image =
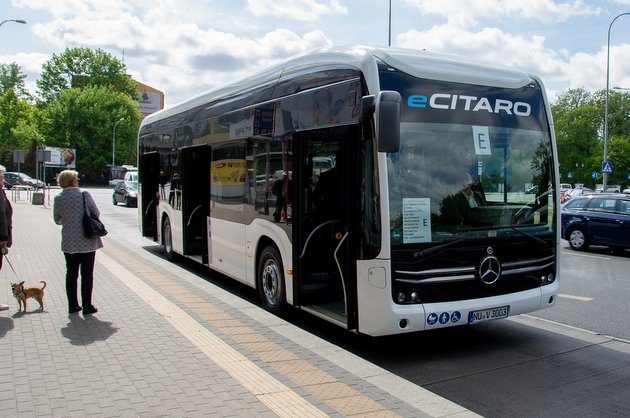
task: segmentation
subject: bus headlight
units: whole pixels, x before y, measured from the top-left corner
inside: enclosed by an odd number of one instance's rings
[[[401,292],[399,292],[397,296],[397,299],[398,303],[404,303],[405,301],[405,293]]]

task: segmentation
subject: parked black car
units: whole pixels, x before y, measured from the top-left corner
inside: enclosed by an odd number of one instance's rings
[[[616,193],[596,194],[577,197],[568,202],[562,207],[561,218],[562,237],[568,241],[573,250],[585,250],[591,245],[604,245],[615,249],[630,248],[630,195]]]
[[[116,205],[120,202],[121,203],[125,203],[126,206],[137,206],[137,181],[121,181],[114,187],[113,194],[113,204]]]
[[[10,189],[15,186],[28,186],[36,188],[44,187],[44,183],[40,180],[37,180],[23,173],[15,172],[4,172],[5,184],[5,188]]]

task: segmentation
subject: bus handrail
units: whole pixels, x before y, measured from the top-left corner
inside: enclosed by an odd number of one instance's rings
[[[347,300],[345,280],[339,260],[337,255],[341,247],[348,236],[350,232],[346,232],[340,241],[337,247],[334,252],[334,258],[340,275],[341,281],[344,296],[345,310],[347,314]]]
[[[186,224],[187,227],[191,225],[190,224],[192,220],[192,218],[196,211],[202,207],[202,205],[198,205],[191,213],[188,220]]]
[[[337,220],[331,220],[322,223],[312,230],[307,239],[304,245],[303,250],[299,258],[301,259],[305,256],[306,250],[311,239],[318,230],[329,224],[333,224],[341,221]]]
[[[147,215],[152,204],[156,203],[155,202],[154,200],[151,200],[147,206],[146,210],[145,211],[145,215]]]

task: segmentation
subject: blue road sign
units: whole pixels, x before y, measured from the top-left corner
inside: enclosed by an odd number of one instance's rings
[[[602,162],[602,173],[607,174],[612,174],[613,170],[613,163],[608,161],[609,162]]]
[[[571,179],[572,177],[573,179],[573,175],[572,172],[570,172],[567,174],[567,178]]]
[[[592,174],[592,178],[595,179],[597,179],[599,177],[599,173],[597,172],[593,172]]]

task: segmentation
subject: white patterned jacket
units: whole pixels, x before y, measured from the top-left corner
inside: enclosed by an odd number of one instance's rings
[[[58,195],[54,199],[53,217],[55,223],[62,226],[62,233],[61,248],[64,253],[85,253],[92,252],[103,247],[100,237],[85,238],[84,234],[82,221],[84,212],[84,206],[82,192],[78,187],[67,187]],[[92,214],[99,216],[100,213],[91,195],[86,190],[85,195],[85,205]]]

